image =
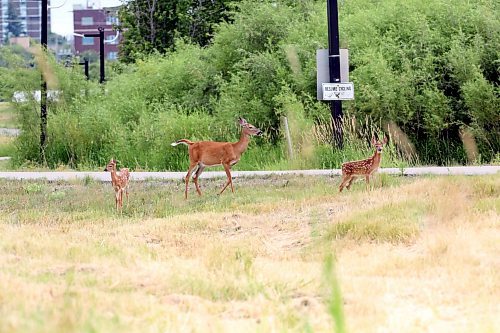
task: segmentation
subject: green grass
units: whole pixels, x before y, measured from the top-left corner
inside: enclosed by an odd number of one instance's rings
[[[420,224],[425,213],[428,209],[427,204],[413,200],[409,201],[405,201],[394,204],[390,203],[383,206],[365,210],[353,214],[348,218],[337,223],[333,226],[328,236],[333,239],[340,239],[346,237],[357,241],[366,240],[385,242],[394,242],[411,243],[419,233]]]
[[[17,116],[14,109],[10,103],[4,102],[0,102],[0,128],[19,128],[20,124],[17,118]]]
[[[0,136],[0,157],[3,156],[12,156],[15,150],[14,142],[14,138],[12,137],[6,137]]]
[[[235,189],[234,195],[229,188],[221,195],[217,195],[225,182],[225,178],[211,179],[199,179],[204,195],[198,196],[191,181],[188,201],[184,201],[184,181],[159,181],[131,182],[130,189],[132,196],[128,206],[124,207],[123,218],[162,218],[185,214],[212,212],[221,212],[235,210],[247,213],[266,213],[273,210],[275,204],[292,205],[297,201],[304,202],[326,198],[337,192],[338,177],[291,177],[269,176],[262,178],[235,178],[233,182]],[[10,201],[11,205],[2,205],[7,212],[14,212],[28,221],[35,220],[46,215],[45,211],[40,209],[40,203],[54,214],[65,215],[65,218],[76,220],[92,217],[104,217],[114,214],[114,194],[110,184],[86,180],[69,183],[61,182],[33,181],[25,183],[12,182],[0,180],[1,186],[7,190],[0,197],[5,204]],[[389,177],[385,186],[394,186],[408,180],[398,177]],[[364,190],[364,184],[355,182],[354,191]],[[9,190],[17,193],[19,197],[10,197]],[[308,191],[296,191],[305,187]]]
[[[10,160],[1,160],[0,163],[0,171],[10,171],[12,169],[11,162]]]

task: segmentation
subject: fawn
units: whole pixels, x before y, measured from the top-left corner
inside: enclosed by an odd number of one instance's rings
[[[343,192],[342,191],[345,186],[348,190],[349,189],[354,179],[359,176],[365,176],[366,184],[368,189],[370,177],[379,168],[381,160],[381,156],[383,145],[387,143],[387,137],[385,137],[383,141],[379,141],[372,137],[372,145],[376,148],[373,156],[367,159],[356,161],[347,162],[342,164],[342,181],[339,187],[339,192]]]
[[[188,146],[188,150],[190,163],[185,180],[185,200],[188,196],[188,186],[190,177],[196,166],[197,169],[193,179],[198,195],[202,195],[198,182],[200,176],[206,167],[221,165],[223,166],[227,176],[227,182],[219,194],[222,194],[229,184],[233,193],[234,193],[230,168],[239,161],[242,154],[247,148],[249,143],[249,139],[251,135],[261,136],[263,132],[258,128],[250,124],[244,119],[240,117],[239,122],[242,128],[241,133],[240,140],[234,143],[230,142],[221,142],[205,141],[195,142],[185,139],[178,140],[170,145],[175,146],[180,144],[184,144]]]
[[[104,170],[111,172],[112,185],[115,191],[115,203],[116,209],[121,211],[123,204],[123,192],[125,192],[127,199],[128,203],[128,186],[130,175],[129,168],[121,168],[119,173],[117,173],[116,166],[117,161],[113,157]]]

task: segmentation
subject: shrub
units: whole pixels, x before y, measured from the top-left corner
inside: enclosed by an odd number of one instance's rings
[[[80,69],[64,68],[37,54],[37,71],[24,68],[25,62],[20,61],[17,73],[29,72],[30,78],[9,79],[0,89],[31,91],[37,89],[40,72],[53,78],[53,88],[63,92],[61,101],[49,105],[49,134],[45,161],[52,167],[65,163],[78,168],[100,166],[113,156],[130,166],[155,170],[185,170],[188,155],[181,149],[171,149],[169,143],[182,137],[197,140],[235,141],[238,136],[235,121],[239,115],[265,131],[265,137],[253,140],[247,154],[251,159],[241,161],[237,168],[291,168],[338,167],[347,159],[363,158],[372,153],[369,141],[374,134],[397,136],[390,144],[384,165],[399,166],[413,163],[440,164],[467,163],[466,152],[461,137],[464,127],[476,143],[479,156],[484,163],[497,158],[500,145],[498,113],[499,105],[498,46],[500,42],[500,29],[497,3],[488,0],[476,2],[460,0],[386,1],[354,0],[340,4],[340,33],[342,45],[350,50],[351,79],[355,84],[356,100],[343,103],[345,132],[344,150],[332,149],[330,113],[325,103],[316,101],[316,49],[327,47],[326,7],[323,1],[245,1],[240,2],[232,23],[220,23],[211,46],[201,48],[177,39],[176,50],[163,55],[144,55],[135,64],[120,67],[103,88],[83,79]],[[37,103],[19,104],[23,133],[16,143],[15,163],[38,159],[39,113]],[[296,159],[288,161],[280,119],[284,115],[289,117]],[[403,153],[410,146],[410,154]]]

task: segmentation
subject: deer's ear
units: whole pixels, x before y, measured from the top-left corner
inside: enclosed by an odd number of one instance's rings
[[[247,124],[247,122],[244,118],[240,117],[239,118],[239,124],[242,125],[242,126]]]
[[[371,145],[375,145],[376,144],[376,140],[375,137],[372,137],[371,143],[373,144]]]
[[[388,140],[387,136],[384,136],[383,142],[381,143],[385,144],[389,141]]]

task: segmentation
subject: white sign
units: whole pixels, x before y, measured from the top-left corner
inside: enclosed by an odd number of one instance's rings
[[[316,58],[317,62],[317,100],[323,100],[322,83],[330,82],[329,69],[329,53],[328,49],[318,49]],[[348,49],[340,49],[340,82],[349,82],[349,54]]]
[[[354,86],[352,82],[346,82],[344,83],[322,83],[323,100],[354,100]]]

